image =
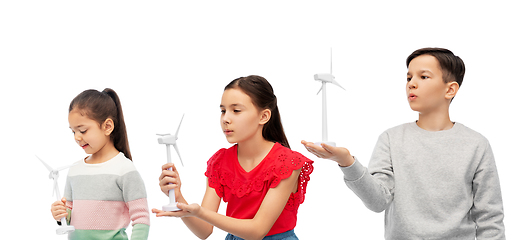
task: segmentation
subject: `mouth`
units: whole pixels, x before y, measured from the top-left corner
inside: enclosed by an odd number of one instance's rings
[[[225,129],[224,132],[225,135],[229,135],[233,133],[233,130]]]
[[[415,100],[417,97],[415,94],[410,93],[408,96],[408,100],[411,101]]]
[[[80,147],[84,149],[88,147],[90,145],[88,144],[83,144],[85,145],[79,145],[82,146]]]

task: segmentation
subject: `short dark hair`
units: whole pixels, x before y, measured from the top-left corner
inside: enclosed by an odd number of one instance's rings
[[[406,64],[408,68],[410,63],[414,58],[423,55],[431,55],[437,59],[441,68],[443,75],[442,77],[445,83],[453,82],[457,82],[461,88],[465,72],[465,65],[463,61],[460,57],[454,55],[450,50],[442,48],[422,48],[415,51],[407,57]]]
[[[271,109],[271,118],[263,127],[262,134],[265,140],[279,143],[285,147],[290,148],[290,147],[283,128],[280,115],[277,104],[277,99],[270,83],[263,77],[255,75],[249,75],[251,76],[237,78],[229,83],[224,90],[233,89],[240,89],[250,97],[254,105],[261,109]]]

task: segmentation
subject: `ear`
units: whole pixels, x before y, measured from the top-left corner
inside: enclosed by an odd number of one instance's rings
[[[270,120],[271,116],[271,110],[269,109],[265,109],[261,111],[259,124],[264,125]]]
[[[445,98],[448,99],[452,100],[452,98],[454,98],[457,93],[459,89],[459,84],[457,82],[453,81],[454,82],[447,83],[447,88]]]
[[[114,128],[114,124],[112,119],[111,118],[107,118],[102,125],[102,129],[104,132],[106,136],[108,136],[113,132]]]

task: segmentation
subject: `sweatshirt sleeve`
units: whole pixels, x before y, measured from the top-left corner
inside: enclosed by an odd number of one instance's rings
[[[355,161],[350,167],[340,167],[344,174],[344,178],[347,186],[362,200],[366,207],[375,212],[381,212],[387,208],[393,200],[394,184],[394,175],[390,151],[389,138],[386,132],[380,136],[376,145],[369,164],[369,169],[365,168],[355,157]]]
[[[131,171],[123,176],[121,180],[122,184],[123,196],[126,205],[128,209],[129,215],[132,222],[132,233],[131,240],[144,240],[148,239],[150,222],[149,213],[149,208],[148,208],[146,192],[144,183],[140,175],[137,171]]]
[[[476,171],[472,184],[474,199],[474,203],[471,211],[471,215],[476,224],[476,235],[478,240],[483,239],[505,239],[505,230],[503,221],[504,215],[500,184],[497,169],[491,147],[487,141],[486,147]]]
[[[69,178],[67,178],[65,187],[63,197],[66,198],[66,204],[68,215],[66,218],[68,226],[69,225],[71,225],[71,217],[72,213],[71,209],[73,208],[73,204],[72,191],[71,184]]]

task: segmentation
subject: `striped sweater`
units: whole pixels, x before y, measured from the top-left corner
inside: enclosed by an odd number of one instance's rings
[[[71,216],[71,224],[77,229],[69,235],[69,239],[128,239],[125,231],[131,220],[133,225],[131,240],[147,239],[149,231],[149,213],[144,182],[131,161],[125,157],[122,152],[107,162],[96,164],[86,164],[83,160],[69,169],[64,195],[67,200],[67,206],[72,209]]]

